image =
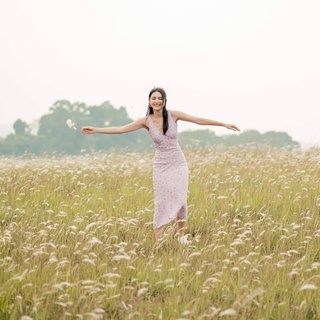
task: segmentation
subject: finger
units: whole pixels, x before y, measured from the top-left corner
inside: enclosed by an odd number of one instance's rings
[[[235,129],[233,130],[240,131],[240,129],[235,125],[233,125],[231,126]]]

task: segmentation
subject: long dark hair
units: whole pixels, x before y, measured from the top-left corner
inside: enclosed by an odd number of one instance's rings
[[[165,135],[168,129],[168,113],[166,107],[167,97],[166,99],[166,94],[163,88],[159,87],[155,87],[150,91],[149,95],[148,104],[152,94],[155,92],[159,92],[161,95],[164,103],[163,108],[162,114],[163,118],[163,134]],[[147,116],[154,113],[153,108],[152,108],[149,103],[148,109],[146,114]]]

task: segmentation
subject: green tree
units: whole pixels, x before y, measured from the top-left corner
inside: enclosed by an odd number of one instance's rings
[[[223,139],[215,134],[214,132],[208,129],[204,129],[206,130],[196,130],[192,131],[190,130],[179,133],[179,141],[182,147],[187,147],[191,146],[202,147],[217,145],[221,144],[223,141]]]
[[[32,135],[29,125],[20,119],[16,120],[13,126],[14,130],[14,134],[10,134],[4,139],[0,140],[0,154],[43,153],[54,153],[79,154],[83,149],[96,151],[115,150],[150,150],[154,148],[152,141],[146,130],[139,130],[129,133],[121,135],[104,135],[100,134],[84,136],[81,132],[81,127],[86,125],[99,127],[124,125],[132,121],[128,115],[125,107],[115,108],[107,101],[99,105],[88,106],[84,103],[80,102],[72,103],[67,100],[59,100],[50,107],[48,113],[42,116],[39,121],[37,135]],[[278,132],[272,131],[262,134],[256,130],[249,130],[236,134],[229,134],[222,136],[218,136],[211,130],[207,129],[205,130],[185,131],[179,133],[179,141],[182,147],[201,147],[221,145],[233,146],[236,145],[254,145],[265,144],[276,147],[289,146],[298,146],[299,144],[295,141],[285,132]],[[70,129],[66,124],[67,119],[71,119],[75,124],[77,130]]]
[[[264,143],[273,145],[274,146],[297,146],[300,144],[299,143],[295,141],[285,132],[280,132],[270,131],[268,132],[267,132],[262,135],[262,139]]]
[[[13,127],[14,130],[16,135],[23,135],[30,132],[30,128],[29,128],[28,124],[20,119],[19,119],[14,122]]]
[[[116,109],[107,101],[99,105],[87,106],[86,104],[77,102],[73,104],[66,100],[57,101],[49,110],[49,113],[41,117],[39,124],[38,134],[39,142],[42,146],[42,151],[50,152],[78,154],[81,150],[91,148],[95,151],[113,149],[135,149],[151,143],[145,132],[137,131],[122,135],[93,135],[85,137],[81,132],[81,127],[85,125],[90,125],[98,127],[113,126],[117,126],[126,124],[132,121],[129,117],[125,108],[123,107]],[[70,129],[66,124],[67,119],[71,119],[75,124],[77,130]]]

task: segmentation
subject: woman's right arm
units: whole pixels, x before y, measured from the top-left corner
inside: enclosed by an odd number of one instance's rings
[[[121,134],[130,132],[145,128],[147,129],[146,123],[146,119],[145,117],[136,120],[128,124],[123,126],[109,127],[105,127],[101,128],[88,126],[82,127],[82,133],[87,134],[101,133],[102,134]]]

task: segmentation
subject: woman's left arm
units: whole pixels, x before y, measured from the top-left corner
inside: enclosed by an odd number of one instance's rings
[[[235,131],[240,131],[240,129],[235,125],[222,122],[211,119],[204,118],[198,117],[193,116],[180,111],[171,111],[171,113],[175,121],[182,120],[182,121],[191,122],[200,125],[220,126],[222,126],[228,129]]]

